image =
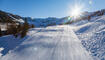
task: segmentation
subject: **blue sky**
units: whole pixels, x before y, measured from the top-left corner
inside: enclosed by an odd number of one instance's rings
[[[105,0],[0,0],[0,10],[1,10],[15,14],[26,17],[28,16],[31,17],[36,18],[51,17],[62,17],[70,15],[68,13],[70,10],[70,6],[73,6],[76,1],[78,3],[79,2],[83,4],[84,4],[84,8],[83,11],[94,11],[102,9],[105,9]]]

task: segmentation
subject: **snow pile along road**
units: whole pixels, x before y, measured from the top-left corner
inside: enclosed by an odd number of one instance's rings
[[[82,42],[83,45],[86,49],[87,50],[91,52],[94,59],[95,60],[105,60],[105,15],[103,16],[95,17],[93,18],[89,21],[81,21],[73,24],[73,27],[75,27],[74,30],[78,37]]]
[[[28,35],[26,39],[24,37],[23,41],[18,40],[22,43],[15,45],[15,48],[9,50],[9,53],[5,54],[5,55],[0,57],[0,60],[92,60],[92,58],[89,53],[90,52],[87,52],[83,46],[82,47],[81,41],[80,41],[72,30],[70,26],[68,25],[64,25],[60,26],[55,26],[44,28],[35,28],[29,31],[31,32],[28,33],[29,37]],[[11,48],[12,46],[15,41],[11,41],[13,42],[7,42],[7,44],[13,43],[12,44],[11,46],[3,47],[5,47],[4,50],[7,49]],[[2,41],[2,38],[4,39],[7,38],[8,37],[1,37],[1,39],[0,37],[1,42],[5,43],[7,41],[5,40],[4,40],[5,42]],[[13,40],[13,39],[16,40],[13,38],[10,39]]]

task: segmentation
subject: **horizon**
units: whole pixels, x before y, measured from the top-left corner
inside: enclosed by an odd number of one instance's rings
[[[10,13],[18,15],[24,17],[40,18],[42,18],[55,17],[59,18],[67,16],[70,16],[69,12],[70,13],[72,12],[71,9],[74,9],[74,5],[77,4],[81,7],[83,4],[83,9],[82,7],[81,12],[86,12],[84,11],[92,12],[97,11],[103,9],[105,9],[104,4],[105,6],[104,1],[104,0],[99,1],[99,0],[94,1],[92,0],[43,0],[45,1],[41,0],[0,0],[0,10]]]

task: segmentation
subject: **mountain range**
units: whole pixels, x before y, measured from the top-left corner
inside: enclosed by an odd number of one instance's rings
[[[72,19],[74,18],[70,16],[59,18],[54,17],[42,18],[37,18],[25,17],[21,17],[21,16],[10,13],[5,12],[0,10],[0,22],[3,23],[24,23],[25,19],[27,19],[28,23],[33,24],[37,27],[44,27],[48,26],[57,25],[70,24],[70,23],[82,20],[89,20],[93,17],[105,15],[105,9],[103,9],[98,11],[92,12],[84,12],[80,15],[81,16],[75,19]]]

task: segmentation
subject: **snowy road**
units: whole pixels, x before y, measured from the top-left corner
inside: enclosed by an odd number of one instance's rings
[[[72,30],[72,29],[69,25],[66,25],[62,26],[56,26],[44,28],[38,28],[34,29],[29,33],[30,37],[26,40],[14,50],[9,53],[1,58],[3,59],[1,60],[92,60],[92,58],[82,45],[80,41]],[[7,57],[9,58],[6,58]]]

